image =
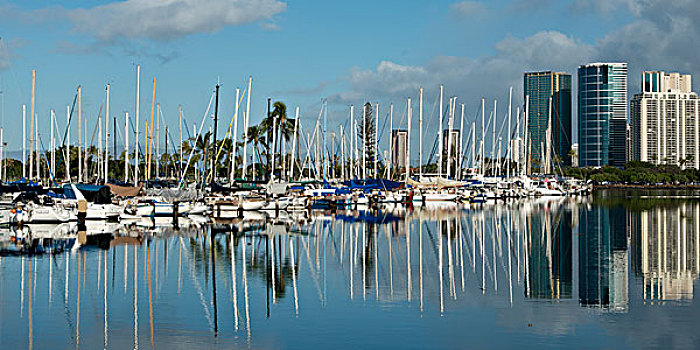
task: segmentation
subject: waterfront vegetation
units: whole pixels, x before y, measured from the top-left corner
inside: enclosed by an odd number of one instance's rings
[[[591,180],[597,184],[619,184],[642,185],[657,185],[661,184],[666,185],[679,185],[696,184],[700,183],[700,170],[691,168],[683,169],[677,165],[655,165],[647,162],[631,161],[626,164],[623,168],[608,166],[598,168],[588,167],[577,168],[571,167],[562,168],[564,175],[586,180]]]

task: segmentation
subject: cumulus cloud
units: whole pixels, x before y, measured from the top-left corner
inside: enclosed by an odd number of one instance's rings
[[[572,5],[572,9],[577,12],[582,11],[588,11],[593,10],[599,13],[606,14],[606,15],[611,14],[621,9],[626,9],[633,13],[638,15],[641,10],[654,0],[575,0]]]
[[[483,3],[476,1],[462,1],[460,2],[454,3],[450,5],[450,9],[453,14],[459,17],[473,16],[473,15],[481,13],[486,9]]]
[[[438,56],[420,65],[407,66],[395,61],[383,61],[374,69],[353,68],[345,78],[350,89],[336,95],[335,101],[346,103],[364,97],[394,99],[417,94],[418,86],[429,88],[444,84],[447,91],[467,101],[474,101],[485,95],[503,98],[509,86],[514,86],[514,96],[522,96],[522,72],[538,70],[554,70],[575,73],[579,65],[594,61],[617,61],[628,62],[630,69],[629,90],[631,95],[639,90],[639,77],[642,70],[664,70],[700,74],[700,62],[694,49],[700,45],[700,9],[694,0],[679,0],[672,2],[657,0],[613,0],[617,9],[628,11],[636,18],[630,23],[614,30],[592,42],[588,43],[558,31],[542,31],[523,38],[508,36],[494,45],[495,53],[489,56],[477,58]],[[600,11],[610,10],[600,2],[592,0],[580,0]]]
[[[209,0],[205,2],[194,0],[127,0],[94,7],[68,10],[65,13],[76,31],[92,36],[100,42],[113,42],[121,40],[138,40],[145,39],[159,41],[166,41],[193,34],[214,32],[228,26],[236,26],[269,19],[286,10],[286,4],[276,0]]]
[[[352,69],[346,79],[351,89],[335,96],[333,102],[346,103],[368,96],[378,96],[394,99],[416,94],[420,86],[433,88],[443,83],[450,93],[472,101],[476,98],[495,93],[501,94],[507,92],[508,86],[513,86],[517,93],[521,84],[523,71],[544,69],[571,71],[571,62],[580,62],[592,59],[595,55],[595,48],[576,39],[556,31],[544,31],[523,39],[508,37],[495,45],[496,53],[492,56],[476,59],[452,56],[438,56],[421,66],[408,66],[388,61],[381,62],[375,69],[368,70]]]

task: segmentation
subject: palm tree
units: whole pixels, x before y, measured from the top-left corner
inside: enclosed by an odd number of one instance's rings
[[[265,151],[268,147],[265,136],[265,130],[260,126],[250,126],[247,131],[248,138],[248,142],[252,142],[254,150],[254,154],[257,154],[258,162],[260,162],[261,156],[267,156],[267,153]],[[259,147],[262,143],[263,149],[262,155],[261,153]],[[255,172],[256,167],[253,161],[253,168]],[[259,170],[264,171],[263,168]]]
[[[576,163],[577,156],[575,150],[571,149],[573,150],[569,150],[568,155],[570,157],[572,165]]]
[[[283,137],[288,142],[291,138],[293,133],[295,121],[294,119],[289,119],[287,115],[287,107],[282,101],[275,101],[271,112],[262,120],[258,127],[262,134],[266,134],[265,143],[266,149],[272,151],[267,153],[277,154],[281,153],[281,138]],[[266,161],[268,168],[270,165],[271,157],[266,157]],[[270,146],[269,142],[276,143],[273,141],[277,141],[274,149]]]

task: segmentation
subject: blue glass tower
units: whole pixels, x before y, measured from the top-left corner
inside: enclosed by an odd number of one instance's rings
[[[528,132],[530,139],[532,164],[538,164],[541,168],[543,161],[542,148],[547,147],[546,132],[547,128],[551,127],[552,134],[552,142],[551,146],[554,153],[561,160],[564,165],[571,165],[570,153],[572,141],[572,115],[571,74],[548,71],[542,72],[529,72],[524,74],[524,95],[529,96],[528,117]],[[550,100],[552,105],[551,110],[551,126],[549,126]]]
[[[579,158],[581,166],[624,166],[627,160],[626,143],[627,103],[627,63],[593,63],[580,66],[578,70],[578,113],[580,153]]]

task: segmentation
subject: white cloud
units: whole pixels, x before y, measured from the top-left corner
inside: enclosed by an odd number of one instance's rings
[[[443,83],[449,93],[472,102],[482,96],[505,93],[510,85],[518,92],[522,83],[522,72],[530,70],[549,69],[571,71],[571,62],[582,62],[595,58],[595,49],[571,37],[555,31],[544,31],[523,39],[508,37],[495,45],[496,53],[491,56],[475,59],[452,56],[437,56],[423,66],[408,66],[388,61],[381,62],[375,69],[367,70],[353,69],[346,78],[351,90],[336,95],[333,101],[347,103],[364,97],[371,98],[387,98],[394,99],[416,94],[420,86],[431,89]]]
[[[636,19],[631,23],[615,30],[591,43],[586,43],[576,38],[557,31],[542,31],[524,38],[508,36],[494,45],[495,53],[489,56],[476,58],[438,56],[421,65],[405,66],[399,62],[383,61],[375,69],[365,70],[354,68],[345,79],[349,86],[349,90],[336,95],[336,100],[345,103],[361,97],[376,99],[393,99],[417,94],[418,86],[429,88],[444,84],[447,91],[467,101],[476,101],[482,96],[503,96],[509,86],[514,86],[514,96],[521,96],[523,72],[537,70],[558,70],[575,74],[578,66],[593,61],[622,61],[630,63],[630,93],[638,91],[640,71],[645,70],[660,69],[700,75],[700,62],[693,48],[700,47],[700,16],[700,5],[694,0],[679,0],[672,2],[657,0],[614,0],[616,7],[634,15]],[[591,0],[580,0],[602,11],[608,9],[602,2]]]
[[[593,10],[599,13],[607,15],[612,14],[622,9],[627,10],[637,15],[641,12],[640,11],[650,3],[657,0],[576,0],[572,5],[572,9],[575,11],[586,11]]]
[[[459,17],[473,16],[473,15],[481,13],[486,9],[483,3],[476,1],[462,1],[455,3],[451,4],[450,7],[451,12]]]
[[[99,42],[114,42],[122,39],[133,40],[147,39],[165,41],[197,33],[215,32],[227,26],[241,25],[271,18],[286,10],[286,4],[276,0],[210,0],[206,1],[192,0],[127,0],[84,9],[68,10],[66,14],[72,23],[75,30],[95,37]]]

